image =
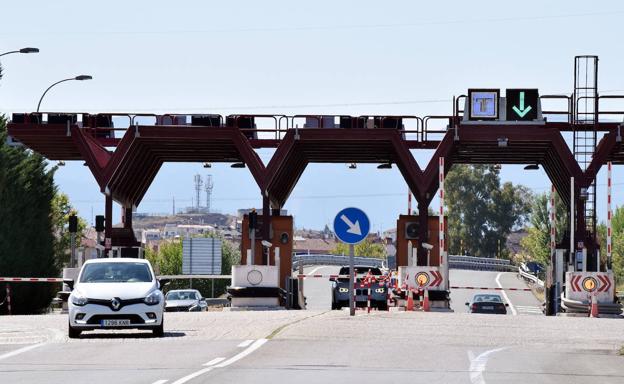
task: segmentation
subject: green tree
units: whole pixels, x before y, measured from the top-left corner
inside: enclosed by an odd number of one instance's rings
[[[59,272],[55,257],[55,240],[52,219],[52,204],[56,191],[53,178],[56,168],[47,168],[47,163],[41,155],[19,148],[10,147],[6,143],[7,134],[4,116],[0,116],[0,268],[2,275],[21,277],[33,276],[38,277],[57,277]],[[54,284],[29,283],[14,283],[12,287],[12,312],[18,314],[40,313],[47,309],[58,288]],[[0,310],[7,310],[6,306]]]
[[[383,244],[373,242],[368,238],[360,243],[356,244],[354,250],[355,256],[361,257],[380,258],[386,258],[386,250]],[[336,247],[331,251],[332,254],[341,255],[349,255],[349,245],[342,243],[337,243]]]
[[[531,206],[530,218],[529,222],[528,235],[521,240],[521,245],[525,254],[528,259],[539,262],[545,265],[550,265],[550,231],[549,194],[544,193],[534,196]],[[561,242],[565,232],[568,228],[568,214],[567,209],[561,198],[557,195],[555,199],[556,217],[557,221],[556,228],[556,239],[557,243]]]
[[[492,165],[454,165],[445,180],[446,192],[446,201],[448,206],[449,246],[450,254],[459,254],[461,248],[474,256],[491,257],[496,256],[499,252],[499,244],[505,244],[508,236],[514,228],[525,222],[530,209],[530,193],[526,187],[509,183],[501,184],[498,169]],[[507,254],[507,250],[503,248],[503,255]]]
[[[57,192],[52,201],[52,213],[51,217],[55,236],[54,250],[57,267],[60,269],[68,265],[69,261],[71,244],[71,235],[68,230],[68,226],[69,216],[73,214],[77,214],[76,210],[72,207],[66,194]],[[83,236],[87,224],[82,218],[78,217],[78,231],[76,234],[76,247],[78,247],[80,240]]]

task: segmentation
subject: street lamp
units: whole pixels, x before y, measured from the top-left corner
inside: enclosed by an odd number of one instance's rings
[[[0,54],[0,57],[6,55],[16,53],[38,53],[39,51],[39,49],[38,48],[26,47],[27,48],[22,48],[18,50],[10,51]]]
[[[45,90],[40,99],[37,108],[37,112],[39,112],[40,106],[43,99],[47,92],[53,87],[60,83],[75,80],[79,81],[90,80],[92,79],[92,76],[88,75],[81,75],[71,78],[64,79],[54,83]]]

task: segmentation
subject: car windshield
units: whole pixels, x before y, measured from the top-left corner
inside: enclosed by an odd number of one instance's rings
[[[166,299],[169,300],[197,300],[197,296],[196,292],[192,291],[172,291],[168,293],[167,292]]]
[[[498,295],[476,295],[474,298],[474,302],[490,302],[501,303],[502,301],[501,297]]]
[[[366,275],[370,271],[372,275],[382,275],[381,271],[379,268],[375,267],[360,267],[356,266],[355,268],[356,274],[360,277]],[[339,274],[342,275],[348,275],[351,268],[347,267],[342,267],[340,270]]]
[[[144,282],[152,282],[152,275],[147,263],[131,262],[104,262],[102,263],[96,263],[86,264],[83,268],[80,280],[81,283],[95,283]]]

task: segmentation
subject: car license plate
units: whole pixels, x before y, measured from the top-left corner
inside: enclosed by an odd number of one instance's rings
[[[495,308],[492,306],[482,306],[481,308],[484,310],[492,310]]]
[[[130,326],[131,324],[129,319],[112,319],[108,320],[102,320],[101,322],[101,326],[106,327]]]

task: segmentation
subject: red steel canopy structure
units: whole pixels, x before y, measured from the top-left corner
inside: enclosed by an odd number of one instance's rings
[[[162,164],[166,162],[243,162],[249,168],[263,198],[264,230],[269,232],[270,214],[278,215],[308,163],[395,163],[417,199],[422,231],[421,238],[426,238],[428,207],[438,187],[438,160],[444,156],[446,172],[455,164],[538,164],[542,166],[567,206],[571,203],[570,179],[574,177],[574,198],[577,209],[575,238],[584,241],[590,251],[596,248],[595,233],[587,229],[583,190],[591,187],[600,168],[608,161],[624,165],[624,150],[621,139],[621,122],[601,121],[601,115],[624,115],[624,111],[600,111],[602,101],[624,100],[624,96],[596,96],[592,100],[595,118],[590,125],[575,118],[575,106],[578,102],[576,90],[571,96],[541,96],[541,101],[558,100],[566,103],[566,107],[542,113],[549,118],[539,123],[494,125],[476,122],[466,123],[464,113],[459,107],[463,94],[454,101],[452,114],[447,116],[300,116],[264,115],[192,115],[165,115],[121,113],[98,114],[56,113],[14,114],[7,128],[10,137],[51,160],[81,160],[89,167],[106,198],[106,218],[112,217],[112,200],[124,207],[124,228],[113,228],[110,220],[106,221],[105,237],[111,239],[113,246],[136,246],[137,242],[132,232],[131,208],[139,205]],[[564,138],[563,132],[580,132],[601,135],[595,146],[590,161],[582,167]],[[420,168],[411,152],[420,149],[436,149],[426,169]],[[264,164],[256,152],[255,148],[277,148],[268,164]],[[126,128],[113,128],[112,122],[122,118],[129,120]],[[557,117],[557,121],[547,121],[551,117]]]

